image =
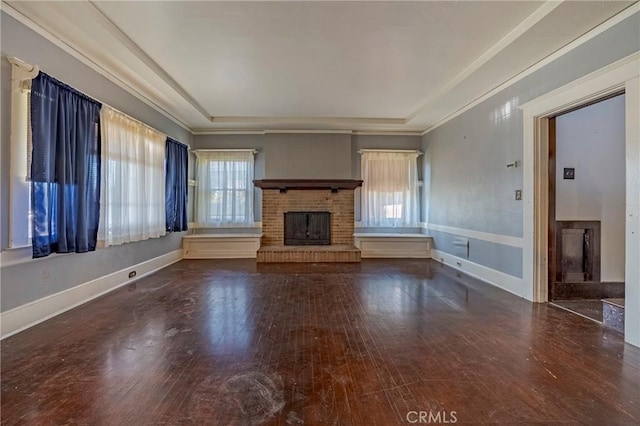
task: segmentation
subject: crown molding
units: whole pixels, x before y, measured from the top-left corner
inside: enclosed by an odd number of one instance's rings
[[[194,136],[203,135],[264,135],[266,130],[246,129],[195,129],[191,132]]]
[[[422,130],[408,131],[368,131],[353,131],[353,135],[364,136],[422,136]]]
[[[8,3],[1,1],[1,10],[25,26],[44,38],[76,59],[126,92],[138,99],[164,116],[186,131],[192,133],[191,128],[183,121],[142,93],[133,86],[122,80],[63,40],[59,38],[51,32],[28,17]]]
[[[455,118],[489,98],[509,87],[542,68],[562,56],[582,45],[626,19],[640,12],[640,3],[636,2],[630,6],[596,27],[536,63],[483,95],[470,102],[456,111],[444,117],[435,124],[430,126],[421,133],[423,136],[440,126]]]
[[[217,116],[215,117],[210,117],[211,122],[216,123],[280,123],[284,122],[291,123],[312,123],[325,124],[329,123],[342,124],[366,124],[389,125],[403,125],[407,123],[406,118],[374,117],[330,117],[308,116]]]
[[[116,25],[112,20],[107,17],[93,1],[87,1],[94,16],[107,31],[112,35],[127,49],[138,57],[150,70],[170,87],[190,105],[200,113],[205,118],[209,117],[210,113],[194,98],[174,79],[156,62],[152,59],[146,51],[139,46]]]
[[[484,52],[470,64],[445,84],[433,95],[428,98],[412,113],[407,117],[407,121],[414,119],[419,113],[428,108],[430,104],[444,94],[448,93],[507,47],[528,31],[562,4],[564,0],[547,0],[544,4],[537,9],[497,42]]]
[[[138,90],[135,86],[124,81],[42,26],[38,24],[3,0],[1,10],[69,54],[97,73],[138,99],[193,135],[256,134],[279,133],[341,133],[357,135],[394,136],[413,136],[424,135],[462,114],[487,99],[519,81],[558,58],[640,11],[640,3],[635,3],[598,26],[491,90],[469,102],[459,109],[448,114],[432,125],[423,130],[404,131],[400,130],[346,130],[240,129],[192,128],[181,119]],[[406,118],[390,117],[306,117],[248,116],[210,116],[205,109],[201,106],[144,51],[119,29],[91,0],[90,6],[107,30],[130,51],[139,56],[141,61],[190,105],[213,123],[264,123],[303,123],[312,126],[317,124],[342,126],[359,125],[404,126],[427,104],[423,104],[418,110]],[[429,102],[457,85],[555,9],[562,1],[549,0],[545,3],[451,80],[434,96],[425,102]]]
[[[194,136],[211,135],[254,135],[277,134],[348,134],[358,136],[414,136],[418,137],[422,135],[421,130],[409,131],[388,131],[336,130],[302,129],[266,129],[262,130],[250,129],[196,129],[192,131]]]
[[[351,130],[324,130],[302,129],[268,129],[270,130],[265,130],[265,134],[346,134],[350,135],[354,132]]]

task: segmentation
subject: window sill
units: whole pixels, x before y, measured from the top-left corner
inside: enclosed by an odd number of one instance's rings
[[[232,224],[234,223],[214,224],[207,224],[197,223],[189,223],[189,229],[209,229],[232,228],[262,228],[262,222],[244,223]]]
[[[49,259],[55,259],[64,256],[74,253],[54,253],[48,256],[39,258],[33,258],[32,245],[27,246],[7,248],[0,253],[0,267],[2,268]]]

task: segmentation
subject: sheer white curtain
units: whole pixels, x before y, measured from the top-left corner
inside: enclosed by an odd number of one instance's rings
[[[165,207],[165,180],[164,169],[166,137],[153,129],[113,109],[103,105],[101,109],[102,161],[101,217],[98,238],[102,246],[116,245],[158,237],[166,234]]]
[[[362,215],[361,222],[366,226],[397,227],[415,227],[419,225],[418,183],[417,176],[417,152],[385,152],[363,151],[361,161],[361,174],[363,181],[361,192],[362,203],[361,208]]]
[[[254,156],[253,151],[197,151],[196,221],[200,227],[227,225],[248,225],[253,224],[253,196]]]

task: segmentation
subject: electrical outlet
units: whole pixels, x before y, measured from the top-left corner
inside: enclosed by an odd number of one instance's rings
[[[515,193],[515,200],[522,200],[522,190],[516,190]]]
[[[130,279],[136,276],[136,271],[133,271],[129,272],[128,276]]]

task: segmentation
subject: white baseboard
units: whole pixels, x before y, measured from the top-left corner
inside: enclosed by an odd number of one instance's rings
[[[183,259],[183,250],[179,249],[166,254],[115,272],[52,295],[33,301],[0,314],[0,334],[3,339],[92,300],[126,284],[131,283]],[[133,270],[137,271],[137,276],[131,279],[127,275]]]
[[[455,269],[516,295],[524,298],[524,284],[523,279],[504,273],[470,261],[432,248],[431,255],[432,259],[445,264]]]

